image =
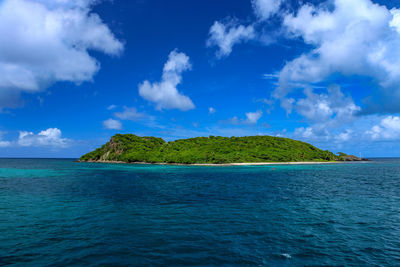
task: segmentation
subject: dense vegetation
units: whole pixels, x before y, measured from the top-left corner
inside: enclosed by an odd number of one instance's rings
[[[167,142],[160,138],[150,137],[141,137],[131,134],[117,134],[111,138],[111,140],[101,147],[81,157],[80,161],[111,161],[134,162],[163,163],[181,163],[185,164],[202,163],[215,163],[220,164],[224,163],[257,162],[279,162],[302,161],[325,161],[340,160],[342,157],[334,155],[332,152],[321,150],[307,143],[286,138],[267,136],[231,137],[221,137],[217,136],[190,138]]]

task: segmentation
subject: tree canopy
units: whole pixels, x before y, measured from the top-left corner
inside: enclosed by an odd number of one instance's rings
[[[279,162],[324,161],[340,160],[340,157],[329,151],[319,149],[310,144],[292,139],[286,138],[267,136],[227,137],[214,136],[183,139],[167,142],[160,138],[152,137],[141,137],[131,134],[116,134],[111,140],[101,147],[81,157],[80,161],[120,161],[125,162],[172,163],[190,164],[199,163],[213,163],[217,164],[230,163]]]

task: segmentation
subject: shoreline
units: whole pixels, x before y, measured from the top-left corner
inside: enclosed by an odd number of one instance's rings
[[[148,165],[157,165],[180,166],[257,166],[280,165],[312,165],[335,164],[358,163],[366,163],[370,162],[369,160],[351,161],[329,161],[323,162],[319,161],[293,162],[264,162],[242,163],[223,163],[219,164],[213,163],[196,163],[192,164],[172,163],[160,163],[138,162],[134,162],[112,161],[82,161],[78,160],[77,162],[90,163],[97,163],[120,164],[125,164]]]

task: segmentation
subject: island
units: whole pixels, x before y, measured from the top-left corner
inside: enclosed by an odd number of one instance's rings
[[[172,164],[251,164],[274,163],[330,162],[351,161],[357,161],[364,160],[352,155],[348,155],[341,152],[337,155],[327,150],[322,150],[308,143],[287,138],[267,136],[225,137],[218,136],[200,137],[183,139],[167,142],[161,138],[146,136],[142,137],[132,134],[116,134],[105,144],[99,148],[82,156],[78,161],[85,162],[137,163]]]

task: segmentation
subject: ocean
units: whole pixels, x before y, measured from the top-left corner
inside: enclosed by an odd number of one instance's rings
[[[367,163],[357,163],[322,165],[237,166],[223,167],[143,165],[84,163],[77,163],[70,159],[0,159],[0,265],[29,266],[71,265],[82,266],[131,266],[234,265],[238,266],[333,265],[400,265],[400,159],[376,159]]]

